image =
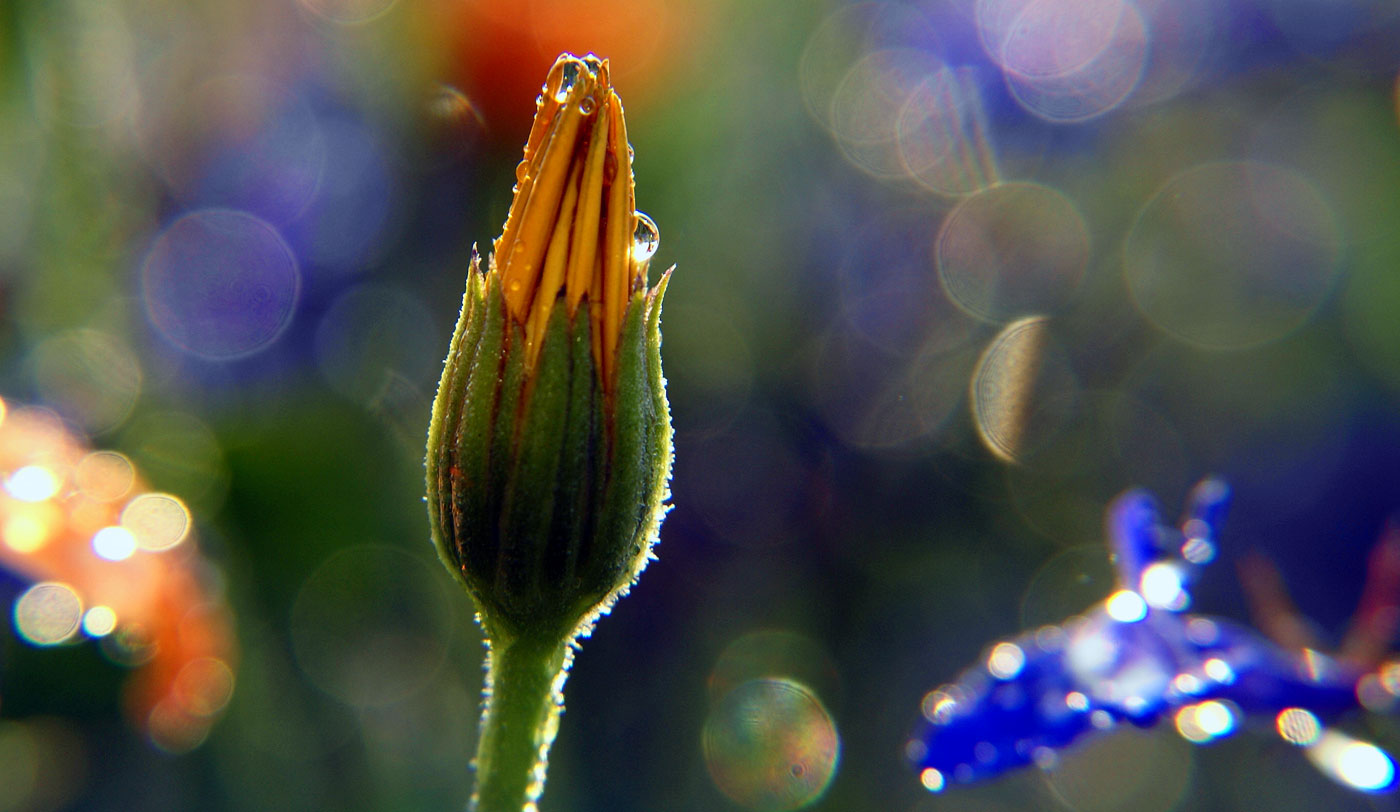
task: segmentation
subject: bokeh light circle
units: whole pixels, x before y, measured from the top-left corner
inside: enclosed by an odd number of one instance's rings
[[[42,582],[32,586],[19,596],[14,605],[13,618],[15,627],[21,638],[34,645],[44,646],[60,644],[72,638],[79,628],[83,613],[82,599],[70,585],[56,582]]]
[[[92,765],[87,746],[92,743],[89,731],[79,729],[76,721],[30,714],[22,720],[0,719],[0,809],[4,812],[52,812],[80,808],[90,792]]]
[[[1241,349],[1277,340],[1305,323],[1329,294],[1336,275],[1344,241],[1332,209],[1306,178],[1288,169],[1260,162],[1226,162],[1197,165],[1169,181],[1142,209],[1122,248],[1128,288],[1141,311],[1159,328],[1190,344],[1213,349]]]
[[[370,22],[386,14],[395,4],[397,0],[298,0],[299,5],[319,18],[342,25],[358,25]]]
[[[714,706],[703,728],[703,752],[714,784],[734,802],[755,812],[786,812],[808,806],[823,795],[835,773],[839,759],[839,740],[834,722],[818,698],[800,683],[786,679],[756,679],[741,684]]]
[[[899,125],[902,112],[911,98],[927,78],[947,69],[942,62],[926,51],[914,48],[893,48],[871,52],[855,63],[842,79],[831,102],[829,124],[839,146],[855,166],[879,178],[899,178],[908,174],[898,140]]]
[[[987,187],[997,181],[999,172],[988,136],[989,126],[983,104],[983,92],[970,68],[943,68],[927,75],[909,93],[896,121],[896,133],[900,158],[907,173],[931,191],[950,196],[959,196]]]
[[[1054,795],[1074,812],[1107,812],[1132,808],[1136,812],[1167,812],[1175,807],[1191,783],[1193,764],[1192,746],[1172,731],[1170,725],[1161,725],[1149,732],[1126,727],[1110,735],[1092,739],[1081,746],[1064,752],[1056,769],[1045,774],[1045,779]]]
[[[452,626],[451,609],[441,576],[419,558],[389,546],[361,545],[342,550],[323,562],[303,584],[291,608],[290,627],[293,650],[298,665],[315,686],[353,707],[368,708],[389,705],[409,697],[430,683],[445,659]]]
[[[1066,549],[1046,562],[1032,579],[1021,601],[1021,622],[1027,628],[1061,623],[1067,618],[1083,613],[1105,598],[1113,588],[1115,576],[1106,552],[1102,544],[1091,544]]]
[[[1089,257],[1090,239],[1084,219],[1072,202],[1061,193],[1044,185],[1026,182],[1000,184],[966,197],[949,213],[940,230],[934,251],[940,283],[950,299],[975,317],[998,323],[1029,313],[1052,314],[1069,303],[1083,280]]]
[[[47,339],[36,348],[29,358],[38,390],[44,401],[88,432],[101,433],[117,426],[130,415],[142,388],[142,372],[138,360],[123,340],[109,333],[83,328],[64,332]]]
[[[192,524],[190,513],[182,501],[172,495],[161,493],[143,493],[130,501],[121,512],[121,524],[134,538],[135,544],[143,550],[155,552],[170,549],[183,541],[188,537]]]
[[[138,548],[138,543],[134,534],[128,529],[118,526],[108,526],[100,529],[92,535],[91,546],[94,553],[100,558],[110,561],[122,561],[131,557]]]
[[[708,680],[709,698],[717,703],[740,686],[754,679],[775,678],[789,678],[810,689],[814,694],[827,697],[829,701],[839,693],[840,681],[837,667],[831,656],[819,642],[808,637],[780,629],[763,629],[745,634],[730,642],[719,656]]]
[[[856,64],[871,53],[886,49],[927,47],[933,33],[928,21],[917,9],[905,4],[866,2],[842,6],[835,10],[818,26],[805,45],[799,64],[799,82],[803,98],[810,114],[826,128],[833,128],[833,102],[844,79]]]
[[[479,150],[487,135],[486,125],[481,112],[465,93],[449,84],[436,84],[428,92],[417,119],[419,127],[419,140],[412,145],[421,151],[416,156],[426,167],[437,168],[451,164]]]
[[[280,336],[291,320],[300,295],[301,278],[296,257],[275,228],[257,216],[231,209],[207,209],[188,214],[171,223],[155,240],[142,268],[142,295],[149,320],[163,336],[182,351],[209,360],[224,361],[245,357],[263,350]]]
[[[1321,724],[1315,715],[1306,709],[1298,707],[1291,707],[1280,711],[1276,717],[1276,728],[1281,738],[1293,745],[1306,746],[1315,743],[1318,739],[1322,730]]]
[[[1149,35],[1147,54],[1141,79],[1128,100],[1128,104],[1135,107],[1163,102],[1191,87],[1202,77],[1207,55],[1218,34],[1219,20],[1224,8],[1210,0],[1134,0],[1133,5],[1142,17]]]
[[[1037,0],[1021,8],[1000,46],[998,61],[1013,97],[1029,112],[1053,123],[1079,122],[1102,115],[1122,103],[1139,83],[1148,54],[1148,31],[1143,19],[1133,4],[1124,0]]]
[[[178,494],[200,514],[215,513],[225,498],[230,476],[224,454],[218,439],[204,422],[186,412],[163,411],[145,413],[133,420],[123,432],[121,445],[129,450],[133,462],[156,488]]]
[[[85,496],[98,502],[110,502],[124,497],[131,489],[135,483],[136,473],[131,461],[124,455],[111,451],[97,451],[88,454],[78,463],[74,470],[75,483]]]
[[[398,288],[376,283],[370,283],[354,287],[340,296],[327,311],[317,328],[315,342],[317,365],[329,384],[347,397],[359,403],[372,404],[383,398],[396,378],[415,386],[427,384],[440,364],[440,346],[443,342],[431,313],[417,296]]]
[[[116,628],[118,620],[116,613],[112,608],[104,605],[98,605],[87,610],[82,616],[82,626],[84,633],[91,637],[100,638],[112,633]]]
[[[1051,336],[1048,319],[1037,315],[1015,320],[1003,328],[984,350],[972,374],[970,393],[972,415],[979,435],[985,447],[1004,462],[1018,462],[1045,443],[1064,421],[1065,409],[1045,408],[1046,400],[1055,405],[1072,398],[1078,387],[1067,354]]]

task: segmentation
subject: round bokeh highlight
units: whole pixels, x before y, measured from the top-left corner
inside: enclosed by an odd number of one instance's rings
[[[933,250],[940,283],[949,298],[965,311],[985,321],[1000,323],[1031,313],[1052,314],[1066,306],[1082,284],[1090,253],[1090,236],[1083,217],[1070,199],[1048,186],[1027,182],[1012,182],[993,186],[964,198],[945,218]]]
[[[838,766],[840,745],[834,721],[818,698],[802,684],[789,679],[757,679],[744,682],[724,696],[713,708],[704,726],[702,743],[705,760],[715,786],[733,802],[755,812],[788,812],[810,805],[824,794]]]
[[[1123,266],[1129,290],[1140,311],[1161,330],[1199,348],[1226,350],[1250,348],[1282,338],[1306,322],[1333,289],[1344,241],[1331,206],[1305,177],[1291,170],[1262,162],[1222,162],[1198,165],[1169,180],[1142,208],[1123,246]]]
[[[155,239],[141,269],[142,297],[148,319],[166,340],[187,354],[213,361],[230,361],[258,353],[273,343],[289,325],[300,295],[301,277],[296,257],[276,229],[266,221],[245,212],[229,209],[210,209],[193,212],[174,221]]]

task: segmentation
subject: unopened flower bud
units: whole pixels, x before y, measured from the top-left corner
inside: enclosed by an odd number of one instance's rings
[[[493,640],[581,635],[634,581],[650,557],[664,511],[672,454],[670,421],[660,363],[659,314],[669,274],[648,290],[647,271],[658,240],[655,225],[635,208],[634,183],[621,101],[611,87],[607,61],[564,55],[549,72],[518,174],[514,200],[485,272],[473,255],[463,302],[434,406],[427,455],[428,503],[435,543],[442,558],[475,599],[485,631]]]

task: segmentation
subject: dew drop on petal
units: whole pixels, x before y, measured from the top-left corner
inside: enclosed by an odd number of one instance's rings
[[[631,256],[634,262],[646,262],[655,254],[659,246],[659,231],[653,220],[646,214],[637,211],[636,215]]]
[[[561,103],[565,102],[576,83],[580,72],[579,62],[575,60],[569,60],[563,65],[560,83],[554,94],[555,101]]]

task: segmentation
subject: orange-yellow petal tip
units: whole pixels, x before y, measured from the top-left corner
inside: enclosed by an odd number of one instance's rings
[[[599,329],[594,331],[595,353],[606,385],[629,300],[646,287],[647,268],[658,241],[656,224],[636,210],[631,155],[621,101],[611,86],[609,62],[590,53],[582,58],[564,53],[553,63],[539,97],[536,116],[517,171],[517,186],[502,234],[495,243],[490,269],[499,275],[508,310],[516,322],[524,326],[532,362],[557,299],[564,295],[571,318],[584,301],[595,311],[589,314]]]

